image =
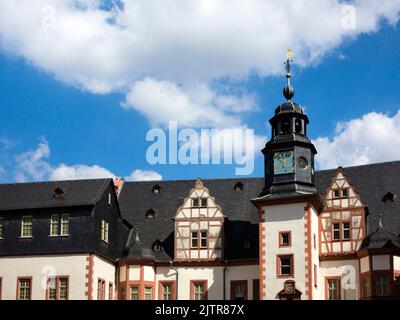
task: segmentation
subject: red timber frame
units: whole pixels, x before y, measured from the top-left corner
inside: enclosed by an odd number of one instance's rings
[[[248,300],[248,281],[246,280],[232,280],[234,281],[230,281],[230,300],[235,300],[235,289],[236,285],[243,285],[244,289],[243,296],[244,300]]]
[[[152,295],[151,300],[156,300],[157,295],[156,290],[156,274],[154,271],[154,277],[153,281],[144,281],[144,267],[153,267],[152,263],[148,265],[139,265],[145,261],[132,261],[126,262],[126,261],[118,265],[119,269],[124,266],[126,267],[125,274],[125,281],[119,283],[118,295],[119,299],[122,299],[121,294],[121,288],[125,288],[125,300],[131,300],[131,287],[138,287],[139,295],[139,300],[145,300],[145,287],[152,287]],[[140,276],[139,280],[129,280],[130,275],[129,272],[129,266],[135,266],[140,268]]]
[[[195,291],[195,285],[200,284],[204,285],[203,286],[203,300],[208,300],[208,280],[199,280],[195,279],[197,280],[190,280],[190,300],[194,300]]]
[[[348,177],[345,174],[343,168],[338,168],[335,176],[332,180],[330,186],[326,191],[323,202],[332,201],[332,206],[330,207],[326,206],[319,216],[319,251],[321,260],[328,258],[343,259],[343,256],[350,255],[354,255],[366,234],[365,217],[365,205],[362,203],[359,195],[351,184]],[[344,180],[349,186],[342,189],[352,189],[355,195],[351,197],[349,192],[347,198],[342,198],[341,195],[335,199],[327,199],[333,192],[339,188],[335,186],[339,174],[342,174]],[[347,221],[350,225],[350,240],[342,240],[343,232],[343,225]],[[340,240],[333,240],[333,223],[340,223]],[[322,221],[328,218],[330,225],[330,227],[327,232]],[[352,223],[353,217],[359,217],[360,221],[359,225],[355,226]],[[345,251],[343,244],[345,242],[350,242],[350,251]],[[340,251],[334,251],[334,243],[340,243]],[[344,216],[344,212],[350,212],[350,216],[346,219]],[[352,200],[358,205],[354,206],[350,205]],[[330,240],[328,240],[326,233],[330,232]],[[339,205],[333,205],[334,201],[339,201]],[[343,205],[344,200],[346,200],[348,204],[347,206]],[[353,238],[353,231],[356,231],[357,235]]]
[[[165,285],[170,285],[171,287],[171,300],[175,300],[177,299],[176,294],[176,281],[164,280],[160,280],[158,283],[158,300],[163,300],[163,289]]]

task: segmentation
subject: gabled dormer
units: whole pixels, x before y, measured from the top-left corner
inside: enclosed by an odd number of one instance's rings
[[[351,184],[349,178],[346,176],[343,168],[339,167],[336,171],[336,173],[332,180],[330,185],[325,194],[324,199],[325,208],[320,216],[320,242],[321,248],[320,252],[322,256],[327,255],[348,254],[353,253],[359,249],[362,241],[365,236],[365,207],[359,195]]]
[[[178,209],[174,219],[175,221],[175,252],[174,259],[177,261],[206,261],[222,259],[223,253],[223,230],[224,216],[219,205],[216,204],[214,197],[211,196],[208,189],[204,186],[202,180],[197,179],[195,186],[184,200],[182,206]]]

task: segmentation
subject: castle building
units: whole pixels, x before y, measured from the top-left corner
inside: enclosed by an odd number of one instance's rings
[[[400,205],[397,196],[400,192],[400,161],[318,171],[314,171],[314,157],[317,151],[307,135],[309,120],[302,107],[292,101],[294,90],[290,82],[290,59],[286,62],[288,83],[284,89],[286,102],[277,107],[271,121],[271,138],[263,149],[265,174],[263,178],[207,179],[147,182],[127,182],[109,179],[65,181],[0,185],[0,299],[13,300],[67,300],[259,300],[289,299],[316,300],[400,299]]]

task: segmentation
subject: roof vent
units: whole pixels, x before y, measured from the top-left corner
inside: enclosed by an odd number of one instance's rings
[[[156,184],[156,185],[153,186],[152,191],[154,194],[158,194],[161,193],[161,188],[160,186]]]
[[[54,199],[59,200],[65,197],[65,192],[62,188],[58,187],[54,190],[53,197]]]
[[[391,192],[389,192],[385,194],[382,199],[383,202],[394,202],[396,198],[396,195],[393,193]]]
[[[162,246],[160,241],[158,240],[157,240],[153,243],[152,248],[152,250],[156,252],[161,252],[162,250]]]
[[[234,190],[237,191],[243,191],[243,187],[244,187],[243,183],[239,182],[237,182],[234,187]]]
[[[154,210],[153,209],[149,209],[146,213],[146,219],[154,219],[156,216],[156,214]]]

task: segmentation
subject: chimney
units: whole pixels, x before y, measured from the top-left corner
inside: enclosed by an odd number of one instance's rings
[[[114,186],[117,197],[118,197],[122,189],[124,182],[123,178],[115,178],[114,181]]]

